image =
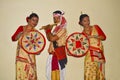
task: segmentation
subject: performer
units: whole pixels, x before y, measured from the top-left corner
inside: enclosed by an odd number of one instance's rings
[[[97,25],[91,26],[90,23],[89,16],[86,14],[82,14],[81,16],[80,14],[79,23],[82,27],[83,25],[83,32],[86,36],[87,35],[88,38],[90,42],[90,47],[85,57],[84,68],[84,80],[105,80],[105,59],[104,54],[102,41],[106,40],[106,36],[99,26]]]
[[[49,56],[47,62],[47,80],[64,80],[65,76],[65,67],[67,63],[67,58],[65,50],[65,44],[67,35],[66,26],[66,22],[67,24],[65,17],[64,19],[62,11],[56,10],[58,11],[53,12],[53,14],[54,24],[52,25],[48,25],[45,27],[44,27],[46,34],[47,38],[50,42],[49,49],[48,48]],[[51,31],[54,25],[56,25],[54,30],[53,31],[52,33]]]
[[[21,37],[24,35],[29,34],[27,33],[31,30],[34,30],[36,25],[38,24],[39,17],[38,16],[36,13],[32,13],[31,15],[30,13],[30,16],[26,18],[26,20],[28,24],[24,26],[19,26],[19,27],[13,35],[12,37],[12,41],[18,41],[17,49],[16,60],[16,80],[37,80],[36,65],[36,59],[34,54],[29,54],[25,51],[24,51],[22,47],[21,49],[21,43],[20,45],[21,41]]]

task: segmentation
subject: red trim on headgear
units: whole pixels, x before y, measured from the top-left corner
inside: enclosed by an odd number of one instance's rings
[[[61,25],[64,25],[66,24],[66,20],[63,16],[62,18]],[[63,27],[64,26],[62,26],[62,27]]]

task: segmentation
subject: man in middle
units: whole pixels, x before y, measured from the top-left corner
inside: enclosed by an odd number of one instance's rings
[[[44,28],[45,32],[48,40],[49,40],[50,44],[48,49],[49,55],[47,62],[47,80],[64,80],[65,78],[65,67],[67,63],[67,58],[65,49],[65,45],[67,36],[66,23],[67,23],[66,20],[63,15],[65,14],[61,11],[58,10],[53,12],[53,16],[54,24],[52,25],[48,24],[50,25],[44,26]],[[54,30],[52,30],[53,28],[53,26],[55,26]]]

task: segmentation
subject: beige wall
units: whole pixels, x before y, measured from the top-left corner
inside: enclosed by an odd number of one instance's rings
[[[106,79],[109,80],[119,80],[120,72],[119,67],[120,69],[120,62],[119,64],[120,58],[120,42],[119,44],[120,38],[119,28],[120,26],[120,0],[0,0],[0,37],[1,35],[0,42],[0,80],[15,80],[15,64],[16,48],[17,42],[12,42],[11,40],[11,36],[15,31],[19,25],[25,25],[26,23],[25,19],[32,11],[38,14],[40,18],[39,25],[38,23],[37,29],[41,26],[49,23],[53,23],[52,20],[52,12],[55,10],[59,9],[65,11],[65,16],[68,22],[68,27],[67,25],[68,33],[69,34],[76,31],[80,31],[83,29],[76,23],[78,23],[78,19],[81,12],[89,14],[89,15],[91,19],[91,24],[98,24],[103,30],[106,34],[107,35],[107,39],[104,43],[105,53],[107,63],[106,64]],[[67,65],[66,72],[66,80],[83,80],[84,76],[83,77],[84,71],[84,57],[82,58],[78,58],[68,57],[69,60]],[[45,50],[40,54],[42,55],[37,56],[37,65],[38,79],[41,80],[46,80],[45,72],[47,56],[48,56],[47,50],[48,46],[48,41]],[[44,34],[43,30],[41,32]]]

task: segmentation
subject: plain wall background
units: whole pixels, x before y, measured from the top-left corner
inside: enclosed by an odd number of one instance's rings
[[[33,12],[37,13],[38,14],[40,19],[39,22],[38,26],[35,28],[39,29],[41,25],[46,25],[53,22],[52,16],[52,12],[56,10],[61,10],[65,11],[65,16],[67,20],[68,24],[67,26],[68,34],[79,31],[80,32],[82,31],[82,27],[78,25],[78,20],[81,13],[81,12],[86,13],[90,16],[91,21],[91,25],[96,24],[98,24],[106,34],[107,38],[107,40],[103,42],[104,44],[106,61],[106,80],[120,80],[120,72],[119,67],[120,69],[120,62],[119,64],[120,58],[120,34],[119,30],[120,24],[120,0],[0,0],[0,37],[1,35],[0,42],[0,80],[15,80],[15,62],[16,50],[17,42],[13,42],[11,41],[11,37],[18,27],[18,26],[27,24],[26,23],[26,17]],[[65,80],[83,80],[84,78],[84,57],[80,58],[68,57],[68,63],[66,69],[66,75]],[[49,42],[47,42],[47,44],[44,50],[41,54],[36,57],[37,63],[37,68],[38,80],[46,80],[46,62],[48,55],[47,50]],[[44,31],[39,31],[42,33],[45,35]]]

